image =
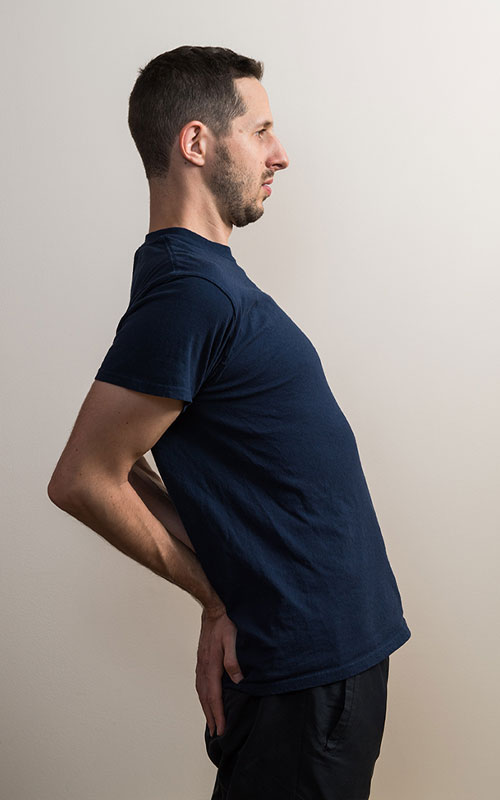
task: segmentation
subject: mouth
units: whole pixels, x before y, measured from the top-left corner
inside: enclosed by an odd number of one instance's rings
[[[263,187],[269,195],[273,192],[269,183],[265,183],[262,185]]]

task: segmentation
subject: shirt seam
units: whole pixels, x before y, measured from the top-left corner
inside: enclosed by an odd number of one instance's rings
[[[236,316],[236,309],[235,304],[231,296],[226,289],[221,286],[211,278],[200,273],[192,271],[187,271],[179,269],[176,257],[171,247],[166,238],[163,241],[167,254],[170,258],[174,266],[175,277],[188,277],[192,276],[201,278],[211,283],[225,295],[231,304],[232,310],[232,319],[234,320]]]
[[[164,237],[163,242],[166,253],[174,267],[174,273],[180,277],[187,277],[191,276],[201,278],[209,282],[213,285],[228,299],[231,304],[232,310],[232,316],[230,326],[227,335],[227,339],[226,343],[223,347],[219,357],[212,367],[209,374],[205,376],[205,384],[219,375],[224,368],[234,341],[234,337],[237,326],[237,315],[235,303],[229,293],[213,279],[202,274],[191,271],[180,270],[175,254],[166,237]]]

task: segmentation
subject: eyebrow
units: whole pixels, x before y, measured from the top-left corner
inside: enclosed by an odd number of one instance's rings
[[[268,128],[273,126],[273,122],[268,120],[265,121],[261,123],[257,122],[256,125],[256,127],[263,128]]]

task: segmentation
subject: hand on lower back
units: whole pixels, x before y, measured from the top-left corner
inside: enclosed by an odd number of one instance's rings
[[[219,735],[224,732],[225,722],[222,695],[222,676],[225,668],[233,682],[238,683],[243,677],[237,659],[235,646],[237,629],[223,608],[219,611],[203,609],[201,621],[201,629],[197,653],[196,678],[196,689],[212,736],[216,730]]]

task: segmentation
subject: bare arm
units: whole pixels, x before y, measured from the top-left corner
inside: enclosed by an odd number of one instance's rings
[[[111,545],[160,576],[188,592],[207,610],[224,609],[224,605],[209,582],[194,551],[169,532],[143,501],[129,481],[119,484],[108,479],[103,475],[94,474],[95,480],[91,486],[67,495],[62,502],[55,502],[58,506],[106,539]]]
[[[144,456],[139,459],[133,466],[128,477],[129,482],[145,504],[154,515],[172,535],[179,539],[195,553],[195,549],[161,478],[150,466]]]
[[[47,487],[49,498],[58,506],[100,535],[116,548],[157,574],[187,591],[206,609],[222,609],[224,605],[209,582],[193,549],[170,532],[147,506],[128,479],[132,471],[132,481],[148,496],[155,509],[161,509],[162,519],[168,519],[182,537],[184,529],[171,501],[164,502],[161,478],[157,475],[155,481],[145,477],[145,469],[155,475],[142,457],[176,419],[182,408],[182,401],[142,394],[95,380],[76,419],[73,430]],[[138,460],[140,464],[132,470]]]
[[[216,725],[220,734],[225,724],[221,685],[221,678],[224,668],[236,683],[242,678],[236,654],[236,627],[226,613],[225,605],[211,586],[163,483],[143,457],[181,413],[183,404],[181,400],[141,393],[95,379],[80,410],[70,436],[47,487],[50,500],[107,540],[113,546],[160,576],[190,593],[203,607],[196,670],[196,688],[211,732]]]

